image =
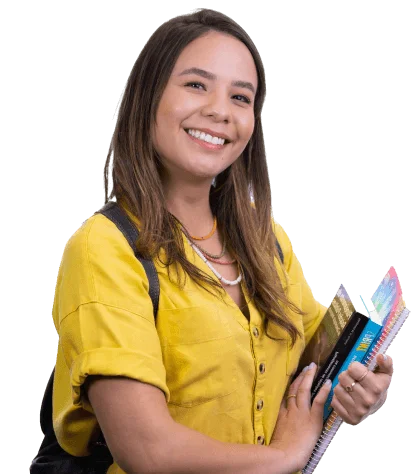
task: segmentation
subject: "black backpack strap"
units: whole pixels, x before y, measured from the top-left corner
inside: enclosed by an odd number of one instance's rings
[[[277,239],[277,237],[275,241],[279,256],[282,263],[283,265],[284,263],[284,257],[283,252],[279,243]]]
[[[102,214],[116,224],[116,225],[123,234],[133,250],[136,257],[142,264],[146,273],[149,283],[149,294],[152,300],[154,317],[155,319],[156,317],[158,310],[160,290],[158,275],[153,260],[145,258],[136,251],[135,243],[138,238],[139,234],[138,230],[124,210],[115,202],[110,201],[94,214],[100,213]]]

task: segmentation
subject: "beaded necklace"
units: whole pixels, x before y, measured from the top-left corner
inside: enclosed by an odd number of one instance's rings
[[[203,254],[207,259],[208,260],[217,264],[224,265],[229,265],[235,263],[236,261],[235,259],[229,260],[221,260],[212,258],[205,254],[206,253],[202,251]]]
[[[242,276],[240,272],[236,280],[230,281],[232,280],[228,280],[221,275],[213,266],[209,261],[198,248],[194,245],[192,241],[187,237],[187,239],[190,245],[193,249],[200,257],[212,271],[219,280],[223,283],[230,286],[234,286],[241,282]]]
[[[219,259],[223,257],[226,251],[226,246],[227,244],[225,240],[224,240],[223,244],[223,248],[221,253],[217,255],[209,253],[209,252],[204,249],[194,241],[191,238],[187,230],[183,227],[183,230],[188,239],[192,241],[193,245],[195,245],[204,255],[209,257],[212,259]]]
[[[183,232],[186,236],[192,243],[196,247],[210,260],[213,261],[217,260],[223,257],[226,251],[226,246],[227,244],[224,238],[223,247],[221,253],[216,255],[209,252],[203,248],[198,244],[197,244],[195,240],[206,240],[212,236],[215,232],[217,228],[217,219],[218,218],[214,217],[214,222],[212,231],[206,236],[197,238],[191,235],[184,225],[179,220],[179,219],[173,216],[175,220],[179,223]],[[220,261],[215,263],[221,263]],[[225,264],[228,262],[224,263]]]
[[[220,260],[224,255],[226,251],[226,242],[224,239],[222,252],[220,254],[216,255],[210,253],[199,245],[194,241],[192,239],[190,235],[187,230],[183,227],[183,231],[187,238],[191,241],[194,246],[198,248],[207,259],[217,264],[223,265],[227,265],[235,263],[236,261],[235,259],[229,260]]]
[[[217,226],[217,219],[218,218],[214,217],[213,227],[211,231],[205,236],[199,236],[201,237],[192,236],[190,233],[189,236],[190,236],[192,240],[205,240],[209,238],[215,233]]]
[[[221,282],[227,285],[233,286],[239,283],[242,279],[242,275],[240,272],[236,280],[231,281],[226,279],[210,264],[209,260],[217,264],[227,265],[235,263],[237,261],[235,259],[228,261],[220,261],[219,259],[223,257],[225,253],[226,249],[226,242],[224,239],[222,252],[218,255],[215,255],[208,252],[196,243],[194,240],[205,240],[213,235],[216,230],[217,226],[217,219],[218,218],[214,217],[214,221],[213,228],[210,233],[206,236],[202,237],[195,237],[190,234],[185,227],[179,220],[179,219],[172,215],[175,220],[179,223],[183,232],[187,239],[190,245],[193,249],[200,257],[212,271]]]

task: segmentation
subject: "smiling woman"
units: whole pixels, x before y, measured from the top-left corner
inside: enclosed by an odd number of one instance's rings
[[[292,381],[302,353],[324,315],[325,308],[314,299],[285,231],[271,218],[271,197],[261,120],[261,113],[266,91],[264,70],[260,56],[248,34],[230,18],[213,10],[204,9],[172,19],[157,28],[138,57],[127,82],[105,166],[105,204],[114,197],[119,214],[114,223],[100,212],[87,219],[66,244],[58,276],[52,314],[59,338],[56,367],[44,401],[47,415],[41,419],[46,438],[31,468],[31,474],[102,473],[292,473],[304,467],[321,430],[323,405],[329,392],[329,385],[324,386],[310,406],[310,388],[317,367],[313,364]],[[120,230],[128,219],[140,236],[129,244]],[[113,158],[113,188],[108,197],[108,168]],[[155,274],[147,278],[149,259],[154,264]]]
[[[241,155],[252,135],[255,121],[254,112],[254,91],[257,87],[257,75],[254,60],[248,48],[240,41],[229,35],[213,31],[196,39],[184,48],[177,60],[162,96],[157,112],[154,139],[154,145],[160,156],[165,173],[167,187],[171,176],[174,184],[178,179],[196,182],[197,178],[208,185],[212,178],[218,175],[227,168]],[[227,140],[223,144],[218,142],[219,138]]]

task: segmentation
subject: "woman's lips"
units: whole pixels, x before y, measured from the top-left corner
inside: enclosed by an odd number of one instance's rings
[[[190,139],[206,149],[213,150],[221,150],[225,147],[226,143],[222,145],[209,143],[203,140],[198,139],[194,137],[187,132],[185,132],[189,139]]]

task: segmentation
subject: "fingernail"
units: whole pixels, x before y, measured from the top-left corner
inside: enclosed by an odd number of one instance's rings
[[[312,368],[316,367],[316,365],[313,361],[309,366],[309,369],[314,369]]]
[[[383,354],[383,358],[384,362],[387,361],[388,357],[386,354]]]
[[[332,381],[329,379],[327,379],[324,383],[324,385],[330,386],[332,385]]]
[[[305,366],[302,371],[303,372],[307,372],[305,371],[309,370],[310,367],[309,366]]]

